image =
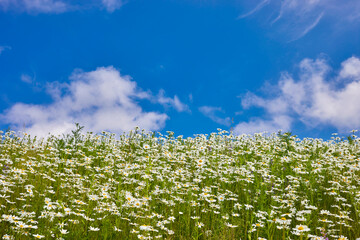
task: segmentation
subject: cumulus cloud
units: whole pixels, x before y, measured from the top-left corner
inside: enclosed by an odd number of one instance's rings
[[[348,78],[355,79],[359,80],[360,72],[360,59],[355,57],[352,57],[342,63],[342,68],[340,72],[340,79],[344,79]]]
[[[281,36],[286,37],[289,41],[293,41],[303,37],[318,25],[324,17],[331,21],[333,26],[341,22],[343,27],[347,25],[354,27],[354,23],[359,23],[360,17],[360,2],[356,0],[341,1],[333,0],[285,0],[281,1],[275,0],[262,0],[254,3],[254,7],[238,17],[241,18],[254,16],[261,11],[263,19],[262,20],[265,24],[276,32],[281,33]],[[350,21],[352,25],[348,25]]]
[[[205,106],[201,106],[203,107],[199,107],[199,111],[204,115],[209,118],[213,121],[217,123],[222,125],[229,126],[231,125],[231,122],[230,117],[222,118],[216,115],[217,112],[224,112],[221,107]]]
[[[359,102],[360,96],[360,59],[356,57],[351,57],[342,63],[341,67],[336,76],[330,77],[331,68],[324,59],[305,59],[299,64],[300,72],[298,80],[294,79],[291,74],[284,72],[281,77],[277,85],[278,95],[272,98],[263,98],[251,93],[246,94],[242,101],[242,105],[245,110],[251,107],[256,107],[264,109],[267,113],[266,120],[260,119],[251,120],[250,122],[240,123],[235,127],[235,132],[241,133],[247,129],[254,130],[261,130],[273,131],[277,129],[290,130],[292,125],[296,119],[307,126],[312,128],[323,125],[335,126],[340,132],[355,129],[360,127],[360,106]]]
[[[265,132],[273,133],[274,132],[278,132],[279,130],[284,131],[288,131],[290,128],[293,120],[291,117],[284,115],[278,115],[280,116],[275,116],[271,119],[266,120],[258,118],[253,119],[248,122],[242,122],[236,125],[233,131],[236,134],[249,134]]]
[[[49,83],[47,89],[53,100],[51,104],[43,105],[17,103],[3,113],[0,117],[1,121],[5,123],[12,124],[15,129],[21,130],[25,124],[27,133],[40,136],[46,136],[49,132],[56,135],[66,133],[73,129],[76,122],[85,126],[87,131],[99,132],[104,130],[119,133],[133,129],[137,126],[149,130],[157,130],[163,128],[168,117],[167,114],[156,112],[147,112],[143,110],[137,101],[144,99],[150,100],[154,97],[148,93],[138,88],[136,82],[132,81],[129,76],[120,75],[119,71],[112,67],[99,67],[95,71],[87,72],[74,72],[70,78],[70,83]]]

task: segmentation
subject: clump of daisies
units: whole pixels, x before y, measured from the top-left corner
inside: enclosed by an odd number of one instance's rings
[[[261,133],[252,135],[235,135],[219,129],[218,133],[202,134],[186,138],[170,132],[165,135],[143,131],[138,128],[120,136],[106,132],[99,134],[81,133],[81,126],[72,134],[63,136],[52,136],[39,140],[26,134],[17,135],[14,131],[0,132],[0,238],[5,239],[85,239],[248,239],[360,239],[359,213],[360,205],[360,140],[353,131],[349,138],[342,138],[335,134],[330,140],[306,138],[302,140],[288,133],[267,135]]]

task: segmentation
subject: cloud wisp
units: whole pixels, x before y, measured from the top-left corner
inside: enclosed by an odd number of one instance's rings
[[[8,46],[0,46],[0,56],[5,50],[9,50],[12,48]]]
[[[116,10],[121,8],[123,4],[123,1],[121,0],[102,0],[102,3],[104,7],[105,7],[108,12],[114,12]]]
[[[25,125],[25,131],[31,134],[39,136],[45,136],[49,133],[56,135],[67,133],[74,127],[74,123],[77,122],[84,126],[87,131],[99,132],[104,130],[119,133],[133,129],[138,126],[147,130],[158,130],[164,127],[166,120],[170,117],[166,114],[153,111],[144,111],[137,101],[146,100],[152,101],[158,98],[147,91],[144,91],[138,88],[136,82],[132,81],[130,77],[121,75],[119,71],[112,67],[99,67],[95,71],[85,72],[74,72],[70,78],[70,83],[59,83],[57,82],[49,83],[47,87],[47,92],[51,95],[53,102],[46,105],[37,105],[33,104],[17,103],[0,115],[1,121],[8,124],[12,124],[12,127],[17,130],[22,130]],[[174,98],[174,108],[186,107],[187,106]]]
[[[35,81],[35,77],[33,77],[27,74],[21,74],[20,79],[21,81],[29,84],[33,83]]]
[[[158,94],[158,95],[153,97],[153,102],[156,102],[167,108],[171,107],[175,108],[178,112],[190,112],[189,106],[181,102],[179,98],[175,94],[174,98],[166,97],[165,95],[165,91],[162,89],[161,89]]]
[[[5,11],[11,10],[24,11],[28,13],[62,13],[68,11],[70,6],[69,4],[63,1],[59,0],[0,0],[0,7]]]
[[[70,11],[85,9],[93,7],[97,7],[101,9],[104,9],[110,13],[114,12],[114,11],[119,9],[123,6],[124,2],[121,0],[94,0],[86,1],[81,5],[74,5],[71,1],[67,0],[0,0],[0,7],[3,11],[7,11],[12,10],[19,12],[25,12],[31,14],[38,14],[42,13],[49,14],[58,14]]]
[[[216,115],[219,112],[224,112],[221,107],[205,106],[201,106],[203,107],[199,107],[199,111],[205,116],[209,118],[213,121],[217,123],[222,125],[229,126],[231,125],[231,121],[230,117],[222,118]]]
[[[255,8],[254,8],[248,12],[239,16],[238,18],[241,19],[241,18],[245,18],[257,12],[270,3],[270,0],[264,0],[262,1],[255,6]]]
[[[297,37],[293,39],[290,41],[294,41],[299,39],[303,37],[304,36],[314,28],[317,26],[324,14],[323,11],[322,13],[318,15],[318,16],[314,21],[314,22],[309,25],[297,36],[295,36]]]
[[[360,106],[359,102],[360,94],[360,59],[356,57],[351,57],[343,62],[335,77],[329,77],[331,69],[324,59],[305,59],[299,64],[300,70],[299,79],[295,80],[287,71],[283,73],[276,87],[278,94],[272,98],[263,98],[251,93],[242,98],[242,105],[245,110],[251,107],[256,107],[264,109],[266,113],[265,119],[261,118],[250,119],[250,121],[239,123],[234,130],[237,134],[253,132],[285,130],[290,130],[293,124],[300,121],[308,127],[312,128],[324,126],[332,126],[336,128],[341,132],[349,131],[353,129],[360,128]]]
[[[360,2],[356,0],[343,1],[331,0],[321,1],[323,0],[285,0],[281,1],[275,0],[263,0],[255,4],[253,8],[238,17],[239,19],[252,16],[259,12],[262,12],[261,19],[265,26],[266,26],[273,31],[278,33],[289,41],[295,41],[305,36],[310,32],[326,17],[329,25],[337,25],[340,21],[342,26],[347,26],[354,27],[354,25],[358,25],[360,21]]]

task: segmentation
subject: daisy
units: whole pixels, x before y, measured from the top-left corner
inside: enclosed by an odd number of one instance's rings
[[[100,229],[99,228],[95,228],[90,226],[89,231],[99,231]]]
[[[310,231],[310,227],[309,229],[306,225],[296,225],[296,227],[292,229],[299,232],[306,232]]]
[[[226,226],[231,228],[235,228],[239,226],[236,225],[233,225],[229,223],[225,223]]]
[[[203,227],[205,225],[203,223],[199,222],[197,222],[196,226],[199,228]]]
[[[38,239],[44,238],[45,236],[37,234],[34,234],[33,236]]]

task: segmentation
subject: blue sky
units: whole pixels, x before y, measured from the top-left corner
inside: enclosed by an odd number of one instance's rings
[[[226,1],[210,0],[102,0],[80,1],[52,0],[0,0],[0,129],[24,130],[34,135],[44,136],[49,132],[56,134],[69,132],[77,121],[89,131],[97,132],[104,130],[119,133],[132,129],[136,126],[153,131],[173,131],[178,135],[190,136],[194,134],[215,132],[219,128],[227,130],[233,129],[236,134],[283,130],[290,131],[301,137],[316,137],[329,138],[334,131],[347,135],[351,129],[360,129],[360,39],[360,3],[356,0],[339,1],[301,0]]]

